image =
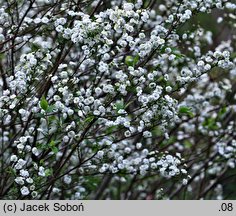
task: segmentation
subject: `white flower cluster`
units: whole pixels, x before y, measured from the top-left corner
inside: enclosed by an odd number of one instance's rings
[[[220,157],[225,158],[227,167],[235,168],[235,141],[234,137],[235,99],[235,34],[224,41],[215,36],[215,32],[193,24],[196,16],[211,13],[213,9],[225,11],[224,18],[219,17],[216,22],[220,25],[227,19],[236,20],[235,16],[231,11],[235,10],[235,4],[222,0],[185,0],[181,1],[167,0],[146,5],[148,1],[139,0],[131,2],[114,0],[106,3],[93,0],[89,6],[82,1],[78,5],[73,2],[51,5],[55,1],[41,0],[37,2],[23,2],[18,19],[11,17],[11,9],[6,10],[7,3],[0,3],[0,123],[1,145],[0,156],[12,169],[15,184],[23,196],[54,198],[80,199],[99,195],[99,184],[132,182],[132,178],[141,181],[150,175],[154,178],[143,182],[137,190],[137,198],[147,198],[150,194],[143,192],[145,187],[161,196],[166,191],[149,187],[157,180],[168,186],[168,181],[174,181],[173,188],[180,192],[185,185],[190,192],[198,182],[210,175],[216,175],[224,166],[215,161]],[[194,183],[189,182],[191,170],[198,172],[195,176]],[[127,191],[121,196],[133,198],[134,194]],[[219,185],[215,192],[221,197],[222,191]],[[40,6],[47,6],[50,10],[43,12]],[[107,174],[112,174],[112,180],[106,179]],[[109,187],[104,192],[109,198]],[[184,30],[192,25],[194,30]],[[204,174],[200,169],[209,169]],[[212,164],[206,160],[212,157]],[[6,175],[7,182],[12,179]],[[11,195],[16,192],[9,189]],[[170,193],[166,198],[172,198]]]

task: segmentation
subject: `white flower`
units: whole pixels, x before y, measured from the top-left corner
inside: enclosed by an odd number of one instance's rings
[[[17,145],[18,150],[23,150],[25,146],[24,145],[20,143],[20,144]]]
[[[35,147],[32,148],[32,153],[36,156],[40,155],[39,154],[39,152],[37,148]]]
[[[35,18],[34,21],[35,24],[39,24],[41,22],[41,18]]]
[[[128,129],[126,132],[125,130],[125,134],[124,132],[125,137],[130,137],[131,135],[131,133]]]
[[[104,154],[104,151],[100,150],[97,152],[97,154],[99,158],[103,158]]]
[[[37,64],[37,59],[33,57],[31,59],[30,57],[29,63],[33,66]]]
[[[72,181],[72,180],[71,176],[67,175],[64,176],[64,181],[66,184],[70,184]]]
[[[118,166],[119,169],[121,170],[125,168],[124,164],[119,163]]]
[[[204,61],[200,60],[197,64],[199,67],[203,67],[205,65]]]
[[[62,17],[62,18],[57,19],[55,22],[55,24],[56,26],[60,25],[64,25],[66,23],[66,19]]]
[[[63,142],[67,143],[68,142],[70,138],[68,136],[64,136],[63,138]]]
[[[54,192],[52,193],[59,193],[61,190],[58,188],[54,187],[52,191]]]
[[[75,199],[81,199],[81,193],[80,192],[76,192],[75,195]]]
[[[136,146],[137,149],[141,149],[142,147],[142,143],[137,143]]]
[[[21,194],[24,196],[28,195],[30,193],[29,189],[25,186],[24,185],[21,189]]]
[[[167,86],[166,89],[166,90],[168,93],[172,91],[172,87],[171,86]]]
[[[46,17],[44,17],[41,19],[42,23],[47,24],[49,21],[50,20]]]
[[[99,170],[100,173],[104,173],[106,171],[105,167],[101,167]]]
[[[143,22],[147,22],[149,18],[149,15],[147,11],[144,11],[140,14],[142,14],[141,18]]]
[[[18,184],[20,185],[24,185],[24,178],[22,177],[16,177],[14,181]]]
[[[16,165],[15,164],[15,169],[22,169],[23,167],[26,163],[26,161],[22,159],[19,159]]]
[[[31,185],[30,188],[31,192],[33,190],[35,190],[35,185]]]
[[[38,194],[38,192],[36,191],[32,191],[31,194],[33,198],[36,198]]]
[[[24,177],[28,177],[29,176],[29,172],[26,170],[22,170],[24,169],[20,170],[20,175]]]
[[[126,154],[130,154],[131,152],[131,148],[127,147],[124,149],[124,151]]]
[[[183,179],[182,183],[184,184],[182,185],[187,185],[188,184],[188,180],[187,179]]]
[[[123,7],[125,11],[129,11],[133,10],[134,6],[132,3],[125,3],[124,2]]]
[[[26,181],[27,183],[32,184],[33,183],[33,179],[31,178],[27,178]]]
[[[43,177],[47,174],[45,174],[45,170],[44,167],[40,166],[39,169],[38,175]]]
[[[12,155],[10,159],[10,161],[15,162],[19,159],[18,158],[16,155]]]
[[[62,25],[58,25],[56,28],[56,31],[59,32],[63,32],[64,28]]]
[[[20,136],[19,141],[23,144],[27,142],[27,137],[23,137],[25,136],[21,137]]]
[[[149,131],[144,131],[143,133],[143,137],[148,138],[148,137],[152,137],[152,133]]]

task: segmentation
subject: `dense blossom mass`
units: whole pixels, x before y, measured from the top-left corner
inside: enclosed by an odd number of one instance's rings
[[[235,130],[236,108],[236,42],[236,2],[225,0],[98,0],[69,1],[65,0],[0,0],[0,193],[0,197],[6,199],[225,199],[229,193],[236,197],[235,191],[226,184],[235,177],[236,153],[236,134]]]

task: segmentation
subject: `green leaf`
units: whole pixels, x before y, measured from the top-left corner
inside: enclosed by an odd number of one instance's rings
[[[50,176],[54,173],[53,172],[52,168],[47,169],[45,170],[45,174],[46,176]]]
[[[181,106],[179,109],[179,113],[188,113],[190,111],[189,107]]]
[[[9,7],[5,9],[5,12],[9,14],[11,14],[11,8]]]
[[[167,82],[164,80],[164,76],[160,76],[157,80],[157,82],[165,82],[163,83]]]
[[[178,59],[184,58],[186,56],[184,54],[178,53],[173,53],[176,57]]]
[[[188,140],[184,140],[183,145],[184,143],[185,148],[191,148],[192,147],[192,143]]]
[[[51,147],[52,152],[56,153],[55,154],[59,152],[59,150],[57,146],[56,148],[56,144],[54,140],[53,140],[49,143],[50,149]]]
[[[221,117],[225,114],[227,110],[225,106],[222,108],[221,108],[218,114],[219,117]]]
[[[231,53],[231,58],[234,58],[232,59],[236,58],[236,52],[232,52],[234,53]]]
[[[202,124],[203,126],[211,130],[217,130],[218,128],[217,124],[216,123],[216,119],[211,117],[207,118],[205,120]]]
[[[137,64],[139,60],[139,56],[137,55],[134,57],[130,56],[126,56],[125,60],[125,64],[129,66],[133,66],[133,67]]]
[[[97,144],[94,144],[91,146],[92,152],[96,153],[97,152],[100,150],[100,146],[96,143]]]
[[[54,146],[55,147],[51,147],[52,152],[56,154],[60,151],[59,150],[58,148]]]
[[[39,163],[40,165],[44,165],[44,160],[42,158]]]
[[[126,108],[135,101],[129,101],[125,106],[124,108]]]
[[[93,176],[86,176],[85,179],[86,180],[83,184],[84,188],[85,186],[87,190],[92,192],[93,191],[95,190],[100,183],[102,181],[98,178]]]
[[[2,53],[0,53],[0,60],[3,60],[5,57],[6,56]]]
[[[89,122],[87,123],[89,123],[93,121],[94,117],[95,116],[89,116],[85,119],[85,123]]]
[[[41,108],[46,111],[48,108],[48,103],[44,96],[41,98],[40,104]]]
[[[140,56],[136,55],[133,60],[134,66],[138,63],[139,59],[139,57]]]
[[[46,116],[42,113],[37,113],[34,115],[38,118],[44,118]]]
[[[49,123],[51,123],[56,120],[56,118],[53,114],[52,116],[49,116],[48,119]]]
[[[123,99],[121,100],[115,104],[115,107],[117,111],[122,110],[120,109],[124,109],[125,105],[124,107],[124,103]]]
[[[6,171],[8,173],[12,175],[12,176],[16,176],[17,175],[16,170],[11,167],[8,167]]]
[[[47,113],[53,112],[56,107],[54,106],[56,105],[52,105],[48,106],[48,108],[46,110]]]
[[[35,52],[39,50],[40,49],[40,45],[36,44],[37,43],[33,43],[32,42],[31,47],[32,52]]]
[[[179,108],[179,114],[183,114],[187,115],[191,117],[194,117],[194,114],[192,112],[190,107],[182,106]]]
[[[106,133],[109,133],[107,134],[114,132],[112,131],[116,131],[114,130],[118,127],[116,126],[111,126],[106,129]]]
[[[54,147],[55,146],[55,142],[56,141],[52,140],[51,141],[49,144],[50,147]]]

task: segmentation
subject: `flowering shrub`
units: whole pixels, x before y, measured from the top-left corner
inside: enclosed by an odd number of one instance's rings
[[[0,197],[6,199],[201,199],[220,199],[227,198],[227,194],[236,195],[234,190],[225,184],[234,179],[236,158],[236,144],[235,119],[236,115],[235,96],[236,73],[235,20],[236,2],[224,0],[133,0],[129,1],[117,0],[86,0],[82,1],[50,0],[9,0],[0,2],[0,159]]]

